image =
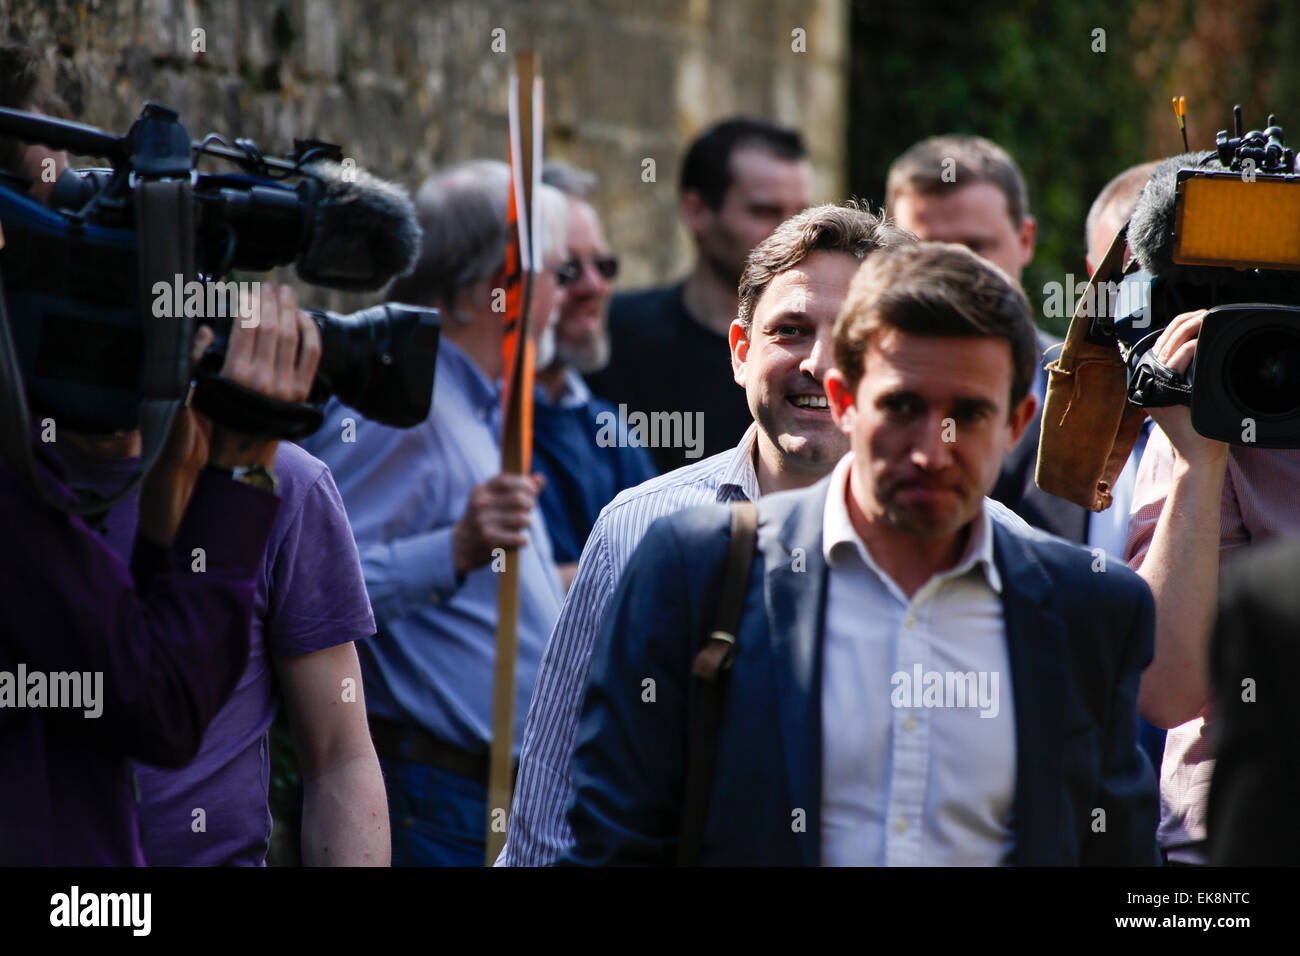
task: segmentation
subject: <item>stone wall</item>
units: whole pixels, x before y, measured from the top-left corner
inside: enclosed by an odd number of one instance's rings
[[[611,242],[624,259],[622,289],[664,281],[686,271],[691,249],[676,215],[676,176],[684,146],[705,124],[736,111],[761,115],[801,128],[813,150],[817,199],[841,199],[844,187],[848,0],[569,0],[565,2],[511,2],[507,0],[204,0],[88,0],[74,3],[45,0],[0,0],[4,37],[45,51],[75,118],[114,132],[124,132],[147,99],[178,109],[195,139],[208,132],[251,137],[267,151],[283,155],[296,135],[339,142],[358,165],[414,188],[432,169],[479,155],[505,158],[505,86],[516,49],[538,49],[546,84],[546,155],[590,168],[601,177],[596,196]],[[645,159],[654,159],[655,182],[644,182]]]

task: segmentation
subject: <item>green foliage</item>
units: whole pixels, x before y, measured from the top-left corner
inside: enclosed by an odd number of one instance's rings
[[[930,0],[857,0],[852,7],[852,55],[849,103],[849,181],[851,192],[881,203],[888,164],[913,142],[931,135],[954,132],[981,134],[1004,146],[1019,162],[1028,183],[1030,209],[1038,221],[1038,252],[1022,278],[1032,306],[1039,306],[1044,283],[1064,281],[1065,273],[1084,274],[1084,223],[1090,202],[1113,175],[1150,157],[1152,101],[1162,95],[1135,83],[1130,21],[1141,0],[1117,0],[1099,8],[1095,3],[988,0],[978,5]],[[1062,336],[1069,320],[1040,318],[1043,327]],[[1105,52],[1092,52],[1096,28],[1105,29]]]

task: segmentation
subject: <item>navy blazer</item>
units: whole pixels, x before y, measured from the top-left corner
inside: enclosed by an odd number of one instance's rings
[[[1006,457],[1001,473],[989,496],[1007,506],[1030,525],[1080,545],[1087,545],[1090,526],[1090,512],[1081,506],[1038,488],[1035,477],[1041,437],[1041,407],[1030,423],[1020,441]]]
[[[1152,658],[1154,606],[1147,584],[1122,564],[1095,571],[1091,553],[1041,532],[1016,532],[994,521],[994,557],[1000,574],[1016,721],[1017,766],[1012,821],[1014,848],[1006,862],[1019,865],[1155,864],[1156,778],[1138,745],[1136,700],[1141,672]],[[572,766],[575,788],[568,815],[576,839],[563,863],[671,865],[675,856],[694,703],[690,666],[711,619],[729,542],[730,512],[726,505],[705,505],[662,518],[653,525],[628,564],[597,638]],[[758,545],[729,684],[700,862],[715,865],[815,865],[819,863],[822,768],[821,670],[828,569],[822,554],[822,525],[828,478],[809,489],[766,496],[759,502]]]

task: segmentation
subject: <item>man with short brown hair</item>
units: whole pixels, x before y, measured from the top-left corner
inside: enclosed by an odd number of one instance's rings
[[[1018,283],[1023,269],[1033,258],[1037,221],[1029,214],[1026,181],[1011,156],[997,144],[982,137],[966,135],[933,136],[915,144],[896,159],[888,171],[886,187],[886,209],[901,225],[926,240],[960,244],[996,265]]]
[[[564,815],[572,789],[569,765],[594,638],[606,607],[616,590],[625,563],[654,519],[701,503],[755,500],[762,494],[809,485],[827,474],[848,446],[833,425],[821,381],[831,365],[831,330],[852,277],[861,261],[878,249],[911,239],[856,205],[814,207],[792,217],[753,250],[740,285],[739,317],[729,327],[734,380],[743,387],[754,421],[735,448],[626,490],[602,510],[584,549],[577,574],[543,656],[523,738],[518,779],[506,844],[498,865],[546,865],[554,861],[572,840]]]
[[[1025,300],[1008,292],[1008,277],[1004,272],[978,268],[967,256],[940,254],[929,242],[910,254],[887,257],[873,270],[861,270],[850,288],[835,334],[836,362],[850,390],[856,390],[862,375],[862,361],[872,341],[890,328],[907,334],[972,336],[983,335],[1006,339],[1011,347],[1012,371],[1010,406],[1018,412],[1028,392],[1036,369],[1036,340],[1032,323],[1022,322]]]
[[[1037,225],[1029,210],[1026,182],[1014,160],[1002,147],[983,137],[956,134],[930,137],[913,145],[894,161],[887,176],[886,208],[900,226],[924,240],[961,244],[1001,269],[1019,285],[1022,271],[1033,258]],[[1017,448],[1007,457],[1002,474],[991,496],[1007,505],[1030,524],[1080,544],[1088,542],[1089,518],[1086,509],[1038,489],[1034,479],[1040,424],[1035,415]],[[1040,367],[1031,385],[1040,412],[1045,401],[1047,377],[1041,360],[1059,340],[1041,330],[1037,332]]]
[[[825,387],[836,425],[849,439],[851,452],[816,486],[760,499],[753,571],[722,690],[721,722],[698,862],[708,865],[1106,865],[1155,863],[1153,771],[1136,745],[1136,699],[1140,673],[1152,654],[1152,598],[1140,579],[1125,568],[1094,575],[1087,552],[1026,527],[988,497],[1003,458],[1030,421],[1033,327],[1025,297],[1005,274],[964,249],[924,242],[898,245],[870,255],[855,277],[834,330],[836,366],[825,374]],[[691,663],[709,631],[731,540],[731,508],[710,504],[655,522],[629,562],[596,642],[574,757],[573,846],[566,863],[669,865],[677,854],[689,741],[696,740]]]

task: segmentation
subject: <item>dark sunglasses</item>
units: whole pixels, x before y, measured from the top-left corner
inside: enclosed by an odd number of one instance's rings
[[[555,269],[559,285],[563,287],[580,280],[583,270],[583,261],[575,257]],[[612,254],[607,256],[593,257],[588,260],[600,275],[606,280],[613,280],[618,273],[619,263],[618,258]]]

